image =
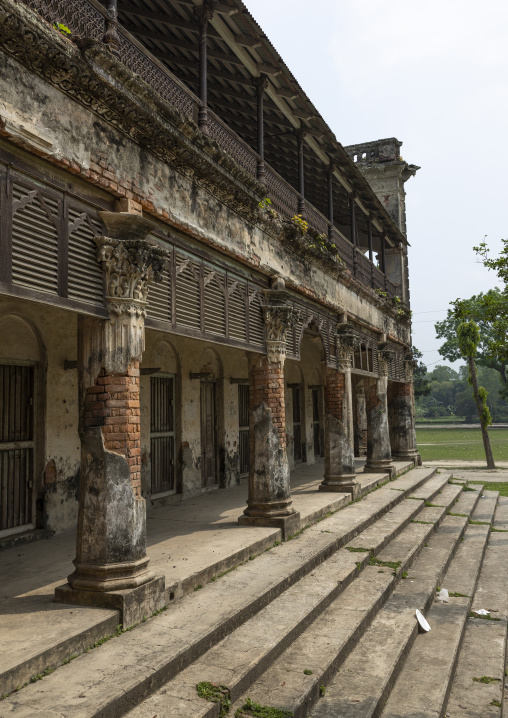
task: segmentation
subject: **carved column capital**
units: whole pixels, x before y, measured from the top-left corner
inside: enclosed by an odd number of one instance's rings
[[[267,290],[265,293],[265,303],[262,308],[265,322],[266,339],[268,359],[270,363],[284,362],[286,354],[286,346],[287,332],[300,317],[300,311],[287,304],[287,300],[289,296],[287,292],[279,290]]]
[[[388,376],[390,362],[394,359],[394,352],[390,350],[386,349],[378,350],[378,358],[379,374],[382,376]]]
[[[412,359],[404,359],[404,375],[406,383],[412,383],[414,378],[414,372],[417,366],[417,361]]]
[[[161,281],[166,254],[163,249],[150,244],[141,239],[125,240],[103,236],[95,238],[97,249],[97,259],[102,265],[105,276],[106,302],[109,314],[118,316],[125,314],[132,316],[146,316],[146,304],[149,282],[154,281]]]
[[[151,281],[161,281],[166,251],[139,238],[126,240],[104,236],[94,238],[97,246],[97,258],[103,269],[105,277],[105,297],[110,321],[105,322],[102,340],[102,364],[107,371],[123,373],[132,361],[141,359],[144,348],[144,321],[146,313],[148,287]]]
[[[350,330],[347,330],[336,335],[336,345],[337,363],[339,371],[343,373],[350,369],[352,365],[353,353],[358,345],[359,341],[354,332]]]

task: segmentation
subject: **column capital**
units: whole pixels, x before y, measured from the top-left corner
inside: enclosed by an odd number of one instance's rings
[[[394,352],[390,350],[386,349],[378,349],[378,358],[379,374],[382,376],[388,376],[389,366],[394,357]]]
[[[212,0],[203,0],[203,4],[199,6],[194,6],[193,11],[195,17],[200,25],[201,26],[205,25],[213,18],[214,12],[214,4]]]
[[[417,361],[413,359],[409,359],[405,358],[404,361],[404,375],[406,383],[412,383],[414,378],[414,372],[417,366]]]
[[[267,349],[268,359],[270,363],[284,362],[286,354],[286,343],[287,333],[289,329],[300,317],[300,311],[295,309],[287,303],[289,295],[286,291],[280,290],[264,290],[265,302],[262,307],[265,324]]]
[[[351,368],[353,355],[354,352],[359,343],[359,340],[354,330],[349,327],[345,326],[342,329],[337,331],[336,340],[336,347],[337,363],[339,371],[344,372]]]
[[[148,286],[153,281],[161,281],[166,251],[139,238],[125,240],[104,236],[94,238],[97,246],[97,260],[102,266],[105,277],[105,297],[109,320],[103,323],[102,335],[98,352],[94,352],[94,366],[102,366],[109,372],[124,373],[133,360],[141,360],[145,342],[144,323],[146,312]]]
[[[261,94],[267,89],[268,85],[268,77],[264,74],[260,74],[260,75],[252,78],[252,83],[256,89],[257,94]]]
[[[95,237],[97,249],[97,260],[102,266],[105,276],[106,303],[110,317],[125,314],[132,316],[146,316],[146,304],[149,282],[162,280],[162,273],[167,253],[161,248],[139,239],[129,239],[125,240],[104,236]]]

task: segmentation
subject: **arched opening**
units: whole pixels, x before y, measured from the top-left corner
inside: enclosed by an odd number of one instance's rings
[[[222,388],[223,378],[222,365],[218,356],[212,348],[206,348],[202,355],[200,363],[200,410],[201,432],[201,462],[202,488],[206,490],[217,488],[220,483],[220,446],[224,444],[222,440],[223,414],[223,393]]]
[[[169,341],[161,340],[154,344],[147,342],[147,349],[144,354],[141,369],[140,391],[142,410],[142,481],[144,492],[150,494],[152,498],[160,498],[177,492],[180,487],[180,472],[177,460],[178,450],[180,443],[180,378],[180,363],[177,351]]]
[[[30,320],[15,314],[0,316],[0,336],[9,337],[9,342],[5,342],[0,350],[0,537],[33,529],[42,522],[37,520],[36,505],[41,482],[44,451],[44,420],[45,400],[44,381],[45,361],[44,346],[36,328]]]

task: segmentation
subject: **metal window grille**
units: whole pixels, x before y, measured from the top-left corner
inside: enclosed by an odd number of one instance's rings
[[[246,476],[249,472],[249,388],[248,384],[238,384],[239,420],[239,468],[240,476]]]
[[[34,366],[0,365],[0,532],[5,532],[22,527],[33,528],[34,466],[34,456],[35,452],[33,407],[34,385]]]
[[[175,490],[175,429],[174,406],[174,376],[153,376],[151,380],[151,425],[150,442],[151,464],[151,489],[152,495]]]

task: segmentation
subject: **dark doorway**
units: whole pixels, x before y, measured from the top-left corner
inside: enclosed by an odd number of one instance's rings
[[[301,462],[303,458],[302,451],[301,411],[301,388],[299,385],[292,387],[293,424],[294,454],[294,463]]]
[[[315,458],[324,457],[324,448],[323,433],[321,423],[321,390],[315,387],[312,391],[312,414],[313,438],[314,454]]]
[[[35,453],[34,426],[34,366],[0,364],[0,536],[34,528],[34,475]]]
[[[175,491],[175,469],[174,465],[175,447],[174,391],[175,385],[174,375],[151,377],[151,417],[150,440],[151,475],[151,495]]]
[[[238,384],[239,418],[239,469],[240,477],[246,477],[249,472],[249,384]]]
[[[203,488],[215,488],[218,484],[218,463],[217,438],[216,386],[214,382],[208,381],[201,381],[201,440],[202,462],[202,482]]]

